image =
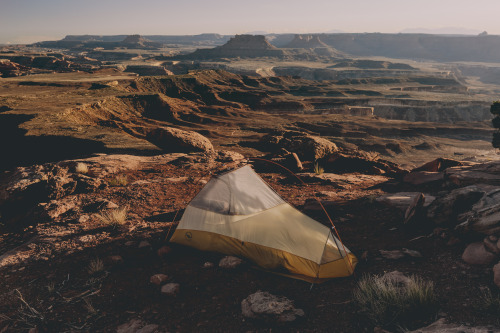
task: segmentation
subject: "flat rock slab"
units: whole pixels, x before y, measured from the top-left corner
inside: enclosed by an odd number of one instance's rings
[[[409,183],[414,185],[418,185],[427,184],[444,180],[444,174],[445,173],[441,172],[416,171],[418,172],[412,172],[404,176],[403,180],[405,181],[403,182]]]
[[[334,186],[340,189],[349,189],[353,186],[360,186],[363,188],[368,188],[386,181],[389,179],[385,176],[375,175],[353,174],[346,174],[324,173],[320,174],[312,173],[300,173],[296,175],[298,175],[303,181],[308,182],[319,182],[325,184],[329,184]]]
[[[445,172],[447,179],[454,183],[458,185],[464,186],[476,184],[481,184],[500,185],[500,161],[495,161],[487,163],[483,163],[470,166],[460,166],[448,168]]]
[[[414,199],[422,193],[420,192],[399,192],[397,193],[387,194],[376,198],[376,201],[385,205],[396,208],[402,211],[406,211]],[[430,195],[424,194],[424,202],[423,206],[426,207],[430,205],[436,198]]]

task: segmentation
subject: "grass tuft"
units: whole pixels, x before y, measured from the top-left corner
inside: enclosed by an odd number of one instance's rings
[[[84,305],[86,309],[90,315],[96,315],[98,313],[97,309],[96,309],[88,298],[83,298],[85,305]]]
[[[314,171],[316,175],[320,175],[324,173],[324,168],[322,166],[321,167],[317,161],[314,165]]]
[[[128,210],[127,207],[121,207],[123,208],[119,208],[107,211],[100,214],[97,214],[97,216],[101,222],[116,229],[120,227],[122,225],[126,223]]]
[[[126,175],[116,175],[113,179],[109,180],[109,185],[114,187],[125,186],[128,184],[128,180]]]
[[[495,314],[500,314],[500,295],[498,294],[494,295],[488,287],[487,289],[483,290],[481,297],[480,296],[481,302],[481,308],[486,311]]]
[[[375,276],[365,276],[359,281],[357,289],[354,291],[353,296],[360,309],[374,324],[385,327],[389,326],[393,327],[400,326],[415,326],[426,320],[430,319],[437,313],[437,299],[434,292],[434,287],[432,281],[427,281],[415,276],[410,276],[407,281],[403,283],[391,276]]]
[[[89,168],[88,168],[87,164],[80,162],[75,166],[75,172],[81,174],[87,174],[89,172]]]
[[[56,288],[55,284],[54,282],[50,282],[46,287],[47,291],[51,294],[55,292]]]
[[[88,273],[92,275],[96,274],[100,272],[104,271],[104,263],[101,259],[97,258],[96,258],[92,260],[91,260],[88,266]]]

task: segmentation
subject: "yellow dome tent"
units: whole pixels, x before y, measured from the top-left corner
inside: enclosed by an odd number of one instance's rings
[[[196,196],[187,207],[170,242],[186,245],[200,250],[219,252],[224,254],[240,256],[249,259],[262,268],[312,282],[320,282],[326,279],[351,275],[357,262],[356,258],[332,233],[330,229],[300,212],[285,201],[247,165],[238,169],[213,177]]]

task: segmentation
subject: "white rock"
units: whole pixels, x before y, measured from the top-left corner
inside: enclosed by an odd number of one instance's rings
[[[241,302],[242,313],[244,317],[251,318],[268,319],[279,322],[290,322],[295,320],[299,316],[304,316],[304,310],[295,308],[292,301],[285,297],[273,295],[267,292],[259,291],[250,295]]]
[[[165,295],[172,296],[174,296],[178,294],[180,290],[180,284],[176,283],[168,283],[161,287],[161,293]]]
[[[229,269],[233,269],[239,266],[243,262],[242,259],[232,256],[227,256],[223,258],[222,258],[219,263],[219,267]]]

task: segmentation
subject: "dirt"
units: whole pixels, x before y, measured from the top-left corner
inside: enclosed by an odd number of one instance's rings
[[[358,280],[365,274],[380,274],[394,270],[417,275],[434,282],[440,306],[440,316],[452,321],[474,325],[500,324],[497,316],[481,310],[481,290],[486,287],[492,288],[491,269],[468,266],[459,259],[464,246],[461,242],[450,247],[445,239],[432,235],[432,228],[422,225],[409,229],[402,225],[402,212],[377,204],[373,198],[383,193],[391,180],[381,175],[365,182],[353,182],[345,189],[311,182],[306,187],[290,180],[286,173],[259,173],[283,198],[323,224],[330,225],[324,213],[316,210],[304,210],[304,203],[318,194],[328,202],[327,208],[344,242],[359,258],[368,257],[358,265],[354,276],[314,285],[257,269],[247,262],[233,271],[216,267],[223,255],[198,251],[168,243],[166,239],[170,235],[185,206],[202,186],[199,179],[208,179],[206,164],[182,167],[169,163],[121,173],[129,179],[127,186],[111,187],[93,193],[76,195],[79,201],[89,197],[100,197],[129,208],[128,223],[117,230],[105,226],[91,213],[87,221],[78,222],[79,216],[70,213],[51,222],[35,224],[16,234],[3,232],[0,237],[1,253],[17,248],[22,262],[0,268],[3,277],[0,281],[0,330],[18,332],[37,327],[40,332],[77,331],[101,332],[114,331],[120,325],[137,318],[148,324],[156,324],[164,331],[315,331],[359,332],[373,330],[373,325],[359,313],[351,294]],[[258,290],[288,297],[307,314],[305,318],[287,325],[244,319],[241,313],[241,301]],[[161,295],[159,287],[149,282],[151,276],[160,273],[168,275],[168,282],[180,283],[180,293],[174,297]],[[378,250],[395,250],[403,248],[420,251],[424,258],[383,259]],[[96,257],[104,261],[104,271],[91,275],[87,268]],[[166,244],[172,248],[166,256],[160,257],[156,251]],[[140,241],[150,242],[151,247],[138,248]],[[109,257],[118,255],[124,260],[116,263]],[[204,268],[205,261],[215,263],[214,267]],[[357,174],[346,174],[345,179],[356,178]]]

